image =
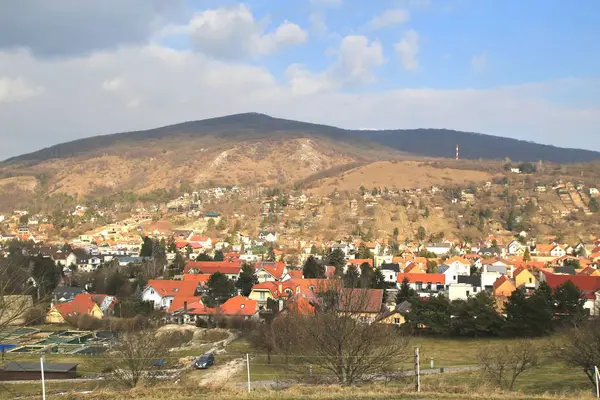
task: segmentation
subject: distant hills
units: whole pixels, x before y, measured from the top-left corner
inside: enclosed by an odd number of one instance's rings
[[[270,139],[284,140],[305,137],[319,139],[355,146],[358,154],[362,148],[381,149],[385,147],[407,154],[430,157],[454,158],[454,148],[459,144],[461,158],[472,159],[500,160],[507,158],[516,161],[536,161],[540,160],[561,163],[586,162],[600,159],[600,152],[576,149],[569,149],[483,134],[440,129],[382,130],[346,130],[330,126],[276,118],[256,113],[246,113],[177,124],[149,130],[120,133],[93,137],[60,144],[34,152],[8,159],[4,163],[41,162],[56,158],[61,159],[93,153],[104,152],[111,153],[110,148],[125,143],[137,143],[142,146],[145,141],[163,141],[172,137],[203,138],[209,137],[232,143]]]

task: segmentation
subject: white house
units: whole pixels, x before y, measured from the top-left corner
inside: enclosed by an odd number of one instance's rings
[[[197,289],[198,283],[193,281],[158,280],[150,280],[142,293],[142,300],[152,302],[155,309],[169,308],[175,296],[191,297],[195,295]]]
[[[263,240],[272,243],[277,241],[277,233],[275,232],[261,232],[259,235],[259,240]]]
[[[452,245],[448,243],[439,243],[435,244],[431,244],[426,246],[426,250],[429,252],[436,254],[438,256],[442,256],[448,254],[452,247]]]
[[[395,263],[383,263],[380,268],[382,273],[384,277],[385,282],[388,283],[396,284],[397,282],[398,273],[400,272],[400,268],[399,264]]]
[[[241,254],[239,257],[242,261],[250,263],[254,263],[259,261],[261,257],[257,254],[252,254],[254,253],[250,250],[248,250],[245,254]]]
[[[447,286],[454,283],[458,283],[458,276],[470,276],[470,266],[466,266],[458,263],[453,263],[450,265],[445,264],[439,267],[438,273],[445,275],[445,281]]]
[[[565,256],[566,254],[566,250],[561,247],[560,245],[555,245],[550,252],[550,255],[553,257],[559,258]]]
[[[459,300],[466,300],[470,297],[475,294],[482,289],[475,287],[471,284],[467,283],[453,283],[449,285],[448,292],[448,297],[450,301]]]
[[[522,255],[524,252],[524,247],[519,241],[515,240],[512,240],[507,247],[507,251],[509,255]]]

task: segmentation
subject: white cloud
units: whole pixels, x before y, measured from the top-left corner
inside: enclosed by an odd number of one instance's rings
[[[367,28],[373,30],[386,28],[397,25],[402,24],[409,20],[410,15],[409,12],[403,9],[388,9],[383,12],[372,19],[367,23]]]
[[[326,33],[328,29],[325,18],[324,14],[319,12],[314,12],[309,15],[309,19],[310,27],[311,31],[318,35],[322,35]]]
[[[117,77],[118,78],[107,79],[103,82],[101,86],[103,90],[110,91],[116,91],[123,87],[123,83],[122,79]]]
[[[271,32],[266,33],[267,21],[256,21],[250,9],[244,3],[236,6],[208,10],[195,14],[186,28],[170,27],[162,32],[170,33],[184,31],[189,33],[195,49],[207,55],[224,59],[241,59],[251,56],[274,54],[284,48],[301,44],[307,40],[308,34],[298,25],[286,20]]]
[[[239,63],[219,61],[191,51],[174,50],[155,45],[127,46],[83,57],[55,60],[39,59],[24,51],[0,52],[0,97],[4,101],[0,108],[1,136],[0,158],[12,156],[61,142],[88,136],[163,126],[168,124],[248,111],[258,111],[281,117],[334,125],[346,128],[446,128],[495,134],[566,146],[579,143],[600,150],[600,137],[596,134],[600,121],[600,81],[574,79],[483,90],[394,89],[373,91],[345,92],[342,88],[372,81],[375,77],[373,71],[384,62],[380,43],[350,36],[340,44],[336,59],[329,68],[316,73],[299,66],[288,68],[290,82],[281,83],[265,68]],[[572,98],[582,93],[593,100],[584,105],[557,103],[557,98]],[[112,88],[117,77],[119,90],[107,91],[102,88],[103,83]],[[9,92],[11,101],[5,102]]]
[[[372,83],[375,79],[374,70],[384,64],[385,60],[381,43],[377,41],[369,42],[367,37],[360,35],[350,35],[343,38],[337,51],[337,59],[330,67],[319,73],[314,73],[308,70],[304,66],[297,64],[290,66],[286,71],[286,76],[295,94],[311,94],[339,88],[350,87]]]
[[[404,68],[409,71],[413,71],[418,69],[419,65],[417,57],[419,50],[419,36],[417,32],[411,29],[411,30],[406,31],[403,37],[399,42],[395,44],[395,50],[397,53]]]
[[[16,78],[0,77],[0,103],[7,102],[19,102],[39,95],[43,92],[43,88],[38,86],[33,85],[27,82],[21,77]]]
[[[471,59],[471,66],[474,71],[478,72],[482,72],[486,68],[487,64],[487,54],[488,53],[484,52],[483,53],[476,55],[474,55]]]

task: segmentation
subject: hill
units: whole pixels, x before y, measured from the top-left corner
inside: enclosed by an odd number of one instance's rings
[[[49,147],[38,151],[8,159],[4,163],[27,162],[39,162],[57,158],[66,158],[94,152],[110,152],[111,148],[126,143],[137,143],[141,141],[158,140],[169,138],[217,138],[223,141],[270,139],[289,139],[303,137],[325,138],[335,142],[349,143],[359,148],[363,147],[384,146],[407,153],[429,157],[453,157],[456,144],[460,145],[461,159],[503,159],[507,157],[517,161],[536,161],[540,160],[559,163],[585,162],[600,159],[600,152],[576,149],[567,149],[520,140],[483,134],[442,129],[382,130],[347,130],[330,126],[282,119],[256,113],[245,113],[177,124],[149,130],[137,131],[98,136],[73,141]]]
[[[376,180],[368,185],[402,186],[405,181],[412,184],[421,174],[412,175],[412,169],[406,165],[396,168],[367,167],[374,162],[415,158],[452,156],[456,144],[460,144],[462,158],[485,159],[510,159],[524,161],[582,162],[600,158],[600,153],[585,150],[567,149],[480,134],[441,130],[411,130],[377,131],[346,130],[329,126],[281,119],[255,113],[248,113],[188,122],[149,130],[98,136],[56,145],[31,153],[11,158],[0,164],[0,199],[21,199],[36,188],[36,179],[41,185],[42,194],[67,193],[76,197],[93,197],[121,191],[147,192],[154,189],[169,188],[186,183],[199,187],[222,185],[283,186],[336,177],[348,170],[368,165],[349,180],[353,186],[365,175],[379,174]],[[442,174],[437,178],[425,180],[427,185],[452,180],[461,174],[450,171],[452,177]],[[480,175],[473,180],[484,179]],[[333,183],[325,180],[326,185]]]

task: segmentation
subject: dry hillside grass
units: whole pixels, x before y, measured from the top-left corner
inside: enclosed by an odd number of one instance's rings
[[[317,182],[311,190],[315,194],[325,195],[331,193],[335,188],[339,191],[348,191],[357,190],[361,185],[369,189],[374,187],[403,188],[426,188],[433,185],[462,184],[468,182],[473,182],[491,180],[493,176],[487,172],[434,167],[427,163],[415,161],[381,161],[350,170],[337,177],[328,178]]]
[[[0,173],[26,175],[6,180],[7,184],[17,182],[26,182],[31,188],[35,187],[35,174],[43,174],[48,177],[48,193],[64,193],[81,196],[93,194],[104,194],[124,190],[131,190],[141,193],[160,188],[171,188],[185,181],[200,186],[231,185],[286,185],[330,168],[373,157],[369,149],[363,154],[355,149],[334,143],[326,139],[314,138],[278,138],[235,141],[204,137],[200,138],[171,138],[134,143],[124,142],[106,149],[72,157],[54,159],[32,164],[11,164],[0,166]]]
[[[0,179],[0,190],[8,189],[12,190],[33,191],[37,185],[37,181],[35,177],[31,176],[17,176],[13,177]]]

